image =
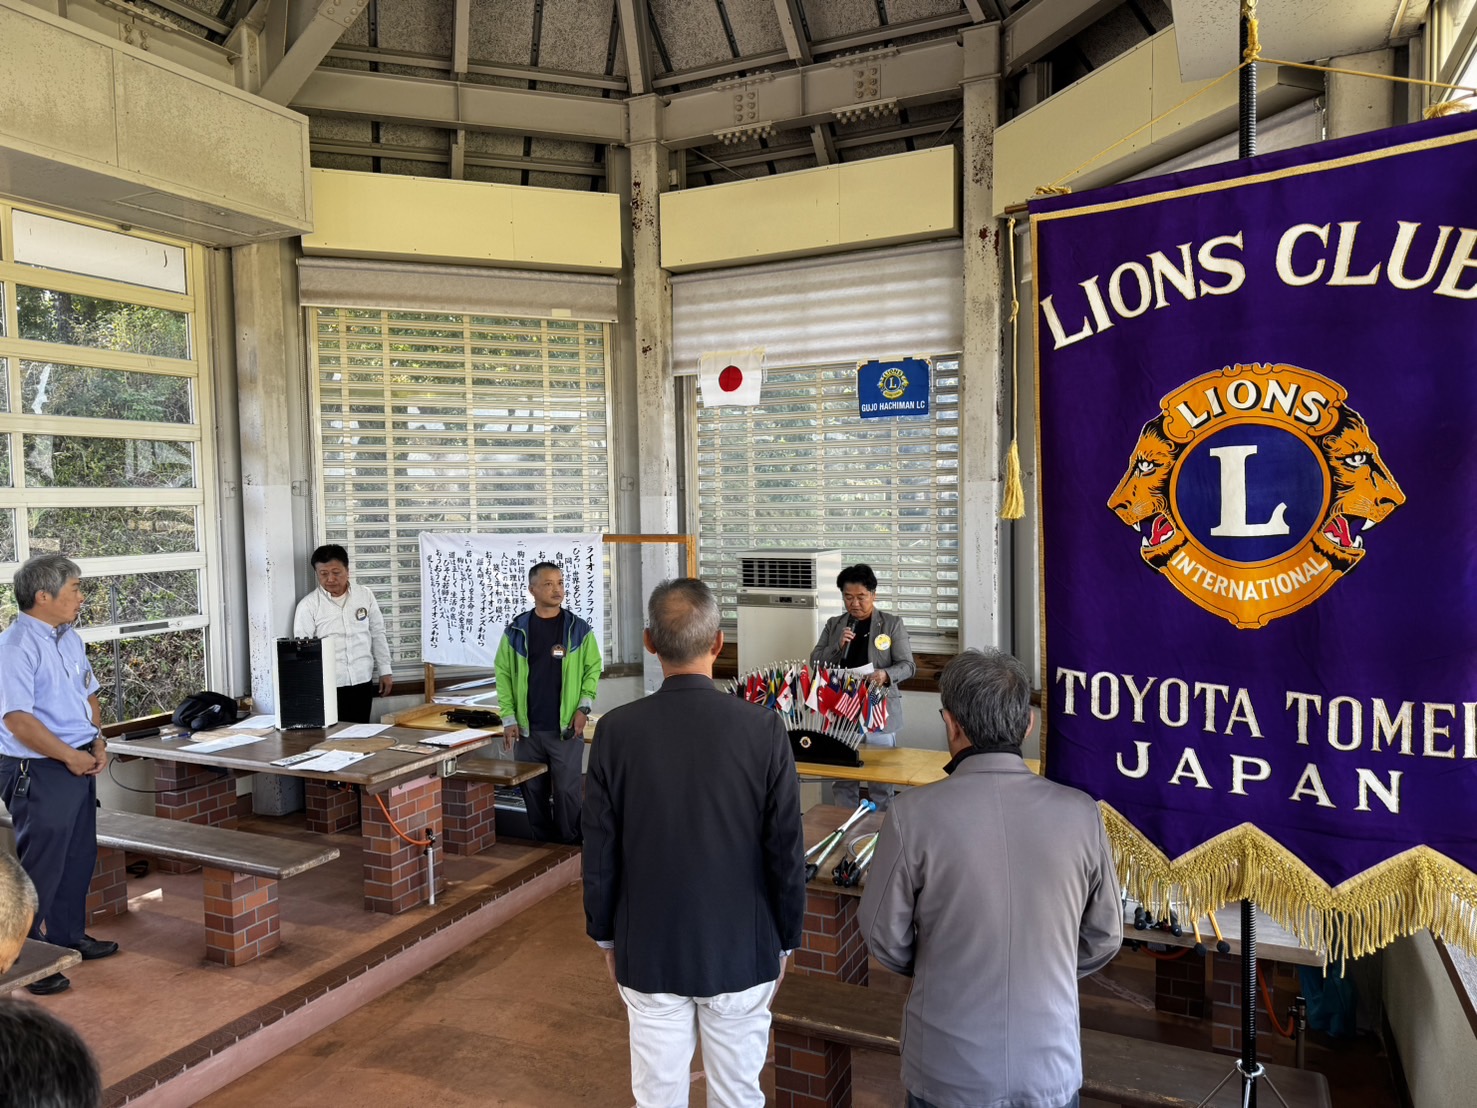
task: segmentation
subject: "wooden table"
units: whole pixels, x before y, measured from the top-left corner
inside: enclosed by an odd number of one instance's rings
[[[322,746],[347,724],[323,730],[268,731],[254,742],[212,752],[182,749],[192,743],[226,735],[228,729],[195,734],[176,733],[135,740],[110,739],[106,749],[116,756],[154,759],[157,816],[232,828],[237,823],[235,777],[247,772],[304,778],[308,829],[326,834],[360,825],[364,843],[365,907],[397,914],[426,901],[431,894],[426,861],[428,832],[440,846],[447,830],[441,779],[458,755],[487,746],[492,740],[484,735],[452,748],[439,748],[428,754],[382,749],[342,769],[325,772],[271,765],[272,761]],[[395,726],[374,737],[409,746],[426,737],[426,731]]]
[[[275,760],[309,751],[331,741],[335,733],[350,725],[338,724],[326,729],[270,731],[254,742],[214,752],[184,750],[185,746],[231,734],[228,728],[196,733],[180,732],[133,740],[109,739],[107,749],[113,755],[138,757],[230,770],[239,773],[265,773],[326,782],[338,782],[358,785],[371,795],[388,791],[406,780],[439,772],[439,767],[460,755],[490,745],[491,737],[478,737],[454,748],[442,748],[430,753],[412,753],[390,749],[380,750],[345,768],[328,772],[304,770],[296,766],[281,767],[270,764]],[[426,737],[420,729],[394,725],[374,736],[401,745],[415,744]]]
[[[18,959],[9,970],[0,975],[0,996],[13,991],[79,964],[82,959],[80,953],[74,949],[57,946],[31,939],[26,939]]]
[[[421,704],[388,717],[396,726],[446,732],[457,730],[467,725],[449,722],[446,717],[448,713],[460,710],[482,711],[495,710],[476,706],[437,704]],[[601,713],[592,713],[587,720],[584,736],[585,743],[592,741]],[[501,735],[501,726],[486,728],[495,735]]]
[[[904,747],[870,747],[865,745],[859,749],[863,766],[843,766],[797,761],[796,768],[802,778],[857,781],[904,786],[919,786],[942,780],[947,776],[944,769],[951,757],[947,751]],[[1039,760],[1025,759],[1026,764],[1035,772],[1040,773]]]

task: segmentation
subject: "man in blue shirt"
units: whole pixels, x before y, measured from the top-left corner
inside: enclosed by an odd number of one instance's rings
[[[38,904],[29,937],[78,950],[86,960],[116,954],[117,943],[96,940],[85,934],[86,898],[96,859],[96,778],[107,762],[100,734],[99,685],[86,658],[85,647],[73,626],[83,602],[78,565],[62,555],[43,555],[28,560],[15,574],[14,585],[20,615],[0,636],[0,798],[13,817],[18,857],[35,887]],[[36,995],[59,993],[70,986],[66,976],[54,974],[28,987]]]

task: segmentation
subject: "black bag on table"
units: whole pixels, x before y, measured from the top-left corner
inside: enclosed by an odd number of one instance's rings
[[[213,691],[201,691],[189,696],[177,707],[172,717],[173,724],[193,732],[211,729],[233,723],[237,720],[238,712],[236,699]]]

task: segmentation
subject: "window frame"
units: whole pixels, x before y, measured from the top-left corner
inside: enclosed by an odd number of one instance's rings
[[[4,324],[0,347],[9,396],[8,410],[0,413],[0,435],[9,436],[11,483],[0,488],[0,510],[13,512],[16,560],[0,562],[0,578],[8,581],[31,554],[28,512],[39,509],[117,506],[132,508],[189,507],[195,514],[195,550],[181,553],[89,556],[84,550],[72,555],[87,579],[187,571],[197,573],[198,609],[194,615],[78,627],[80,638],[89,645],[200,630],[204,633],[204,672],[207,681],[224,670],[226,646],[223,636],[219,489],[212,351],[212,317],[204,246],[118,227],[99,220],[0,199],[0,314]],[[190,357],[177,359],[20,338],[17,293],[19,285],[185,313],[188,318]],[[181,423],[25,414],[22,363],[29,361],[186,378],[192,382],[193,422]],[[190,488],[145,488],[114,486],[27,486],[23,442],[26,434],[79,438],[156,440],[191,444],[194,455],[194,483]],[[185,253],[185,293],[179,293],[16,261],[14,218],[15,211],[180,248]]]

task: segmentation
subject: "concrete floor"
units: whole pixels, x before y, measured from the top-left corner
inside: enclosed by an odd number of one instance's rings
[[[576,885],[561,890],[426,973],[268,1063],[203,1102],[204,1108],[310,1108],[330,1103],[379,1108],[502,1106],[509,1108],[559,1108],[631,1105],[627,1031],[623,1005],[605,974],[603,958],[585,935],[580,888]],[[870,1056],[856,1060],[854,1108],[880,1108],[901,1103],[896,1058]],[[704,1105],[706,1092],[700,1056],[695,1061],[690,1104]],[[766,1094],[772,1090],[772,1072],[765,1071]]]
[[[191,1045],[322,981],[326,975],[485,902],[501,887],[539,871],[492,930],[433,935],[387,961],[410,960],[419,946],[440,942],[449,956],[365,1004],[341,1018],[336,1011],[302,1034],[291,1033],[287,1015],[274,1036],[253,1033],[238,1042],[242,1077],[212,1093],[191,1093],[183,1077],[157,1087],[138,1104],[232,1106],[410,1108],[421,1105],[622,1106],[631,1104],[625,1017],[598,952],[585,936],[576,857],[559,861],[554,848],[506,840],[478,858],[448,858],[442,867],[449,883],[440,904],[393,917],[363,911],[357,835],[332,836],[344,852],[340,860],[282,884],[283,946],[272,956],[229,970],[204,962],[199,875],[157,875],[130,879],[130,914],[94,926],[93,934],[122,943],[120,956],[76,967],[70,992],[37,1001],[81,1030],[99,1059],[112,1104],[121,1102],[129,1083],[187,1053]],[[1186,1046],[1210,1047],[1207,1024],[1153,1011],[1154,967],[1145,955],[1126,952],[1104,972],[1082,984],[1083,1025]],[[1313,1034],[1308,1047],[1308,1065],[1328,1076],[1337,1108],[1400,1108],[1389,1064],[1377,1037],[1331,1041]],[[853,1063],[855,1108],[901,1105],[897,1058],[857,1050]],[[299,817],[257,817],[245,823],[254,832],[310,839]],[[872,963],[872,988],[904,989],[907,984]],[[700,1057],[695,1059],[691,1105],[706,1102]],[[1291,1043],[1282,1043],[1277,1061],[1291,1062]]]

